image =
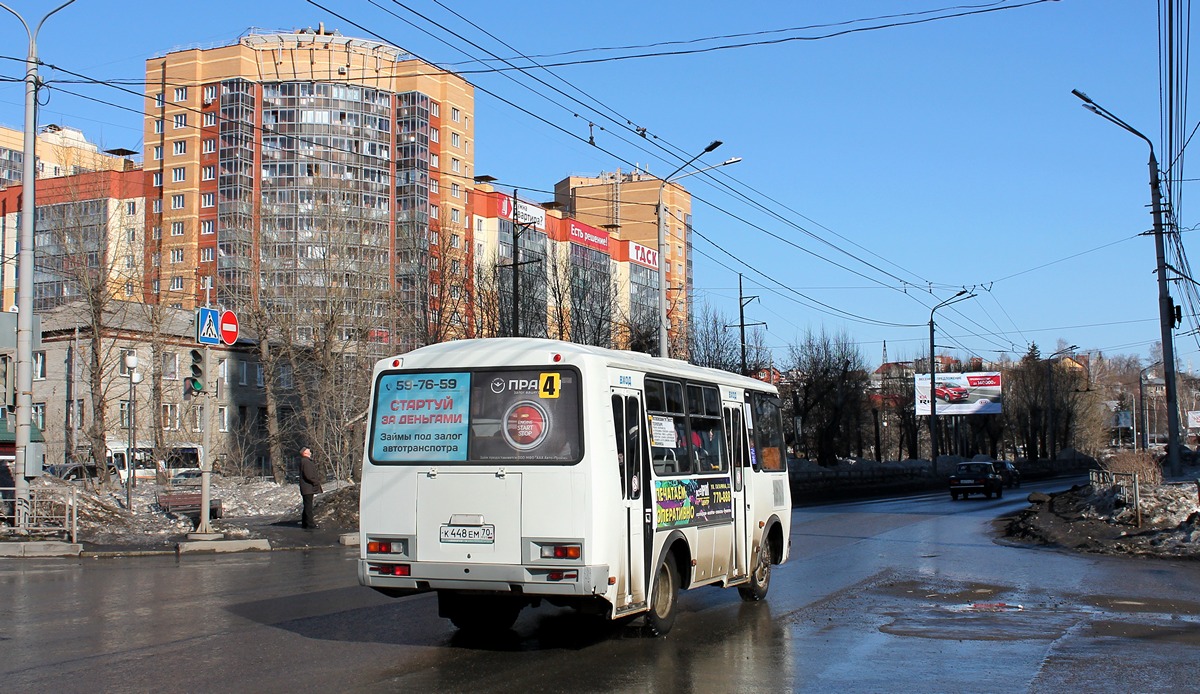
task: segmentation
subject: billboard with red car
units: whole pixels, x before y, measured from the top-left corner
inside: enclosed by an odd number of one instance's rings
[[[1000,372],[952,373],[935,373],[936,378],[931,389],[930,374],[915,374],[915,415],[928,416],[931,412],[931,394],[936,403],[936,411],[938,415],[965,414],[1000,414],[1002,410],[1002,377]]]

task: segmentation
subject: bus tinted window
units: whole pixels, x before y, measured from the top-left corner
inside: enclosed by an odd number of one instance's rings
[[[511,369],[479,371],[384,373],[379,376],[371,426],[369,458],[375,464],[415,462],[491,462],[496,461],[566,463],[578,462],[582,455],[578,372],[572,369],[534,370]]]

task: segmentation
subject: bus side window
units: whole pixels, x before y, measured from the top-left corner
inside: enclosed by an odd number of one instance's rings
[[[780,404],[778,398],[760,393],[755,393],[752,398],[753,414],[756,426],[754,430],[755,446],[758,453],[758,469],[766,471],[786,471],[786,457],[784,451],[784,444]]]

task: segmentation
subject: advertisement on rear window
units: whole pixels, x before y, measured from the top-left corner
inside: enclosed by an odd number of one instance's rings
[[[523,462],[576,462],[581,456],[581,432],[579,412],[579,376],[574,370],[512,370],[475,372],[470,405],[470,460],[482,462],[506,461]]]
[[[936,401],[936,410],[938,415],[973,414],[1000,414],[1002,410],[1001,372],[953,373],[936,373],[932,393]],[[929,416],[931,412],[930,399],[930,374],[915,374],[915,415],[920,416]]]
[[[732,520],[732,490],[730,482],[725,480],[669,479],[655,481],[656,516],[656,528],[679,527]]]
[[[375,462],[444,461],[465,461],[467,456],[469,394],[471,385],[471,374],[464,372],[441,372],[437,373],[384,374],[379,378],[373,415],[370,457]]]

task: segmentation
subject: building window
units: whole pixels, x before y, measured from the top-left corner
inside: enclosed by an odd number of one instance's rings
[[[206,127],[211,127],[217,125],[217,114],[214,112],[206,112],[203,117],[203,125]]]
[[[31,419],[34,426],[43,432],[45,429],[45,423],[46,403],[32,403]]]
[[[134,297],[134,285],[132,281],[130,281],[125,283],[124,288],[124,292],[125,296],[130,297]]]
[[[179,248],[171,249],[171,263],[182,263],[184,259],[183,249]]]
[[[157,240],[162,239],[161,226],[156,225],[152,227],[152,239]]]
[[[457,183],[451,183],[451,196],[454,198],[459,198],[461,195],[461,186]]]
[[[454,276],[460,273],[461,267],[460,261],[457,259],[453,259],[451,263],[451,272]],[[457,296],[453,297],[457,299]]]
[[[171,202],[171,209],[175,210],[179,210],[185,207],[185,194],[176,194],[172,195]]]
[[[183,182],[186,180],[186,167],[176,167],[172,169],[172,180],[174,183]]]
[[[201,250],[201,262],[213,262],[215,259],[215,249],[212,247],[206,247]]]
[[[187,149],[185,140],[180,140],[173,142],[173,155],[181,155],[186,154]]]
[[[209,235],[215,233],[215,220],[205,220],[200,223],[201,233],[203,235]]]
[[[179,291],[183,290],[183,276],[176,276],[171,279],[170,289],[174,291]]]
[[[461,122],[461,110],[455,107],[452,107],[451,112],[451,120],[454,122]]]
[[[201,208],[210,208],[215,207],[215,193],[202,193],[201,196]]]
[[[46,355],[45,351],[38,351],[33,353],[33,363],[32,367],[33,377],[34,380],[44,380],[46,377]]]
[[[294,386],[294,381],[292,368],[290,364],[281,364],[279,372],[279,384],[281,389],[288,390],[292,389]]]
[[[184,221],[175,221],[171,223],[171,236],[184,236]]]
[[[216,142],[215,138],[208,138],[203,141],[202,153],[214,153],[216,150]]]
[[[69,429],[81,429],[84,425],[84,399],[78,399],[74,401],[74,408],[69,402],[66,412],[67,421],[65,426]]]
[[[215,166],[211,165],[206,166],[202,167],[202,180],[206,181],[215,180]]]
[[[161,119],[156,119],[154,122],[154,134],[162,134],[164,129],[163,120]]]
[[[175,114],[173,118],[173,129],[179,129],[187,127],[187,113],[182,113],[180,114]]]
[[[136,201],[128,201],[126,209],[128,215],[137,215],[137,205]]]
[[[130,428],[130,420],[129,415],[131,408],[129,400],[122,400],[119,404],[119,428],[126,429]]]
[[[153,154],[152,156],[154,160],[163,160],[163,149],[161,145],[157,145],[153,147]]]
[[[187,87],[178,87],[174,89],[174,97],[173,101],[176,102],[186,101],[187,97]]]
[[[154,252],[151,257],[153,267],[159,267],[161,263],[161,256],[159,252]]]
[[[432,178],[429,180],[430,194],[438,194],[440,189],[439,180],[436,178]]]
[[[132,254],[127,254],[125,257],[125,268],[130,269],[134,268],[134,258]]]
[[[155,107],[162,107],[164,104],[164,93],[159,93],[155,95]]]
[[[450,240],[450,244],[451,248],[456,249],[460,247],[461,243],[461,239],[460,235],[456,234],[452,234]]]
[[[162,199],[154,199],[152,205],[152,212],[155,214],[160,214],[162,211]]]
[[[225,384],[229,384],[228,359],[226,358],[222,358],[218,360],[218,381]]]
[[[440,117],[440,104],[436,102],[431,102],[429,108],[431,117]]]
[[[436,168],[440,168],[440,160],[439,155],[435,153],[431,153],[429,156],[430,167]]]
[[[246,362],[240,362],[239,385],[247,385],[248,381],[250,363]]]
[[[221,432],[229,432],[228,411],[228,407],[224,406],[218,406],[217,410],[218,430]]]
[[[217,96],[217,85],[206,85],[203,89],[203,98],[204,102],[211,102],[215,100]]]
[[[440,137],[439,130],[435,128],[430,130],[429,136],[430,142],[440,142]]]
[[[179,405],[172,403],[165,403],[161,405],[163,430],[179,430]]]
[[[152,175],[152,183],[153,187],[162,187],[163,183],[163,176],[162,172],[154,172]]]
[[[453,173],[459,173],[461,169],[461,162],[456,158],[452,158],[452,164],[451,168]]]
[[[191,430],[194,432],[204,432],[204,406],[202,403],[195,406]]]
[[[178,355],[173,352],[165,352],[162,357],[162,378],[166,380],[178,380]]]
[[[152,282],[152,293],[156,294],[160,293],[160,280],[154,279]]]
[[[457,148],[461,147],[461,138],[460,134],[456,132],[451,132],[451,145]]]
[[[460,210],[456,208],[451,208],[451,222],[457,225],[460,221]]]
[[[256,364],[256,387],[264,387],[264,369],[262,364]]]

